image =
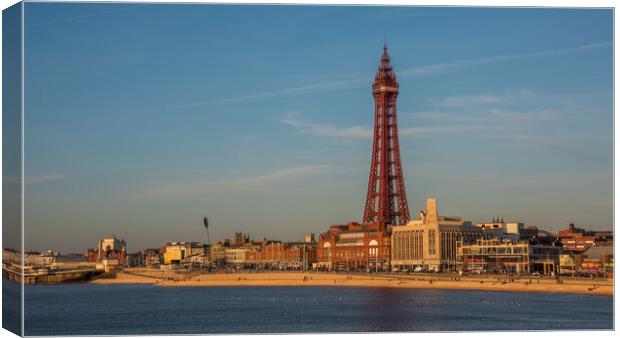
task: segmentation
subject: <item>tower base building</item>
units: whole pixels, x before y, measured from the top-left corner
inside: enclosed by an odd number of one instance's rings
[[[382,224],[377,223],[361,224],[353,222],[346,225],[335,225],[330,227],[327,232],[320,235],[317,246],[317,260],[316,269],[331,271],[356,271],[360,272],[377,271],[388,271],[390,262],[390,238],[388,232],[384,230]]]

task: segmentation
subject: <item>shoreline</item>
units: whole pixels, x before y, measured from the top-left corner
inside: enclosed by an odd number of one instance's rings
[[[253,272],[197,274],[192,276],[176,275],[169,271],[164,272],[154,269],[144,271],[134,271],[120,272],[114,278],[96,279],[88,283],[97,284],[148,284],[164,287],[214,287],[277,286],[281,287],[292,286],[380,287],[393,288],[468,290],[543,293],[562,293],[613,296],[613,280],[562,280],[562,284],[558,284],[554,279],[540,278],[518,278],[511,281],[494,276],[466,277],[459,277],[457,281],[446,276],[384,275],[365,275],[330,273],[304,272]]]

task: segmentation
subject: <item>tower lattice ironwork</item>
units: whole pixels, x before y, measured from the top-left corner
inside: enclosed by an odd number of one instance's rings
[[[389,55],[387,51],[387,44],[385,44],[381,62],[372,87],[372,92],[375,102],[374,125],[373,143],[368,188],[363,220],[365,222],[380,222],[383,226],[392,225],[402,225],[407,223],[410,219],[406,195],[400,155],[397,122],[397,98],[399,91],[399,85],[391,64]]]

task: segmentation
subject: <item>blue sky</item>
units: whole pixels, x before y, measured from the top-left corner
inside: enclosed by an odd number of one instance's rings
[[[171,240],[207,240],[201,225],[202,215],[210,216],[212,240],[231,236],[234,231],[243,231],[258,239],[300,240],[305,232],[322,232],[330,225],[361,219],[370,158],[373,103],[370,88],[380,57],[385,34],[401,88],[398,107],[402,159],[411,214],[415,215],[429,195],[437,197],[441,214],[459,216],[477,223],[501,214],[506,218],[556,231],[571,221],[589,228],[611,228],[612,219],[612,10],[377,7],[266,6],[27,3],[25,12],[26,248],[78,251],[95,246],[98,239],[114,233],[127,240],[130,251],[157,246]]]

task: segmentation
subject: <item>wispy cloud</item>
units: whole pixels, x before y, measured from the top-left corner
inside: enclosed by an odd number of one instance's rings
[[[300,133],[314,136],[327,137],[336,139],[359,140],[370,139],[372,136],[372,129],[368,126],[358,126],[342,127],[326,124],[311,123],[303,120],[295,116],[289,116],[281,120],[281,122],[294,127],[298,129]],[[412,138],[429,137],[457,133],[498,131],[499,126],[490,123],[482,124],[460,124],[453,121],[449,124],[428,126],[417,126],[413,127],[401,126],[398,131],[400,138]],[[508,127],[503,127],[504,130]]]
[[[422,75],[427,75],[455,69],[473,66],[500,62],[514,60],[541,57],[568,54],[581,51],[602,48],[611,46],[611,42],[601,42],[561,49],[543,51],[527,53],[522,53],[501,55],[487,56],[478,58],[461,60],[418,67],[411,68],[400,71],[399,74],[402,77]]]
[[[31,176],[24,176],[24,184],[29,184],[49,182],[55,181],[63,179],[67,177],[66,175],[58,174],[49,174],[51,175]],[[21,177],[17,176],[4,176],[4,183],[21,183]]]
[[[537,93],[523,89],[506,91],[501,93],[486,93],[475,95],[454,95],[441,98],[431,98],[427,100],[433,107],[429,110],[406,114],[417,119],[437,123],[469,123],[496,124],[517,123],[522,124],[547,122],[556,118],[555,111],[564,109],[566,104],[561,97],[552,97],[546,94]]]
[[[434,105],[439,107],[450,108],[477,105],[488,105],[497,104],[503,102],[504,98],[500,96],[487,94],[483,94],[481,95],[471,95],[449,96],[444,98],[431,100],[434,101]]]
[[[291,114],[279,121],[285,124],[297,128],[300,133],[309,135],[339,139],[358,140],[370,139],[372,136],[372,131],[371,127],[361,125],[345,127],[319,123],[312,123],[304,120]],[[398,131],[401,138],[412,138],[429,137],[437,135],[444,135],[448,133],[460,133],[496,130],[497,126],[489,123],[481,124],[462,124],[457,121],[450,121],[450,124],[427,126],[419,126],[413,127],[401,126]]]
[[[307,177],[334,172],[338,170],[336,166],[328,164],[320,164],[316,165],[307,165],[286,167],[266,174],[231,179],[215,180],[211,181],[199,180],[189,182],[177,183],[156,183],[145,187],[138,192],[138,196],[147,198],[168,197],[192,197],[198,195],[206,195],[214,193],[227,193],[236,192],[263,191],[281,188],[284,188],[288,182],[302,180]]]
[[[345,139],[367,139],[371,137],[372,133],[371,129],[367,126],[357,125],[359,126],[340,127],[332,125],[313,123],[302,120],[293,114],[289,114],[288,116],[280,120],[283,123],[298,129],[301,133],[325,137]]]
[[[359,78],[329,82],[324,82],[281,89],[259,92],[251,94],[209,100],[179,105],[178,105],[173,108],[186,109],[215,104],[235,103],[240,102],[264,98],[285,96],[289,95],[328,91],[342,89],[348,89],[366,85],[370,78],[368,76],[363,78]]]
[[[612,42],[600,42],[568,48],[527,53],[487,56],[478,58],[461,60],[424,66],[409,68],[397,71],[397,73],[400,79],[431,75],[438,73],[467,67],[513,60],[568,54],[580,51],[610,47]],[[187,109],[215,104],[234,103],[266,98],[338,90],[355,88],[367,85],[372,81],[372,76],[364,76],[355,78],[310,84],[253,93],[244,95],[221,98],[216,98],[209,100],[178,105],[170,108],[179,109]],[[485,100],[493,100],[493,97],[479,97],[478,99]]]
[[[526,90],[520,90],[496,94],[489,94],[450,96],[428,100],[439,110],[422,111],[408,114],[424,124],[430,123],[434,127],[425,127],[422,132],[417,131],[417,134],[424,134],[425,129],[430,129],[427,134],[443,131],[450,132],[484,132],[488,135],[541,145],[553,145],[558,143],[548,135],[540,135],[538,131],[540,126],[553,121],[557,118],[553,109],[561,109],[555,104],[558,100]],[[411,130],[411,134],[416,134],[416,130]],[[407,133],[406,127],[402,132]],[[529,105],[537,108],[526,107]]]
[[[535,109],[522,107],[522,101],[534,101],[538,104],[544,102],[538,95],[526,90],[520,90],[500,94],[488,93],[473,95],[450,96],[429,100],[439,110],[430,110],[405,114],[414,118],[416,122],[401,123],[399,127],[399,135],[401,139],[412,138],[429,138],[454,134],[483,133],[488,136],[504,139],[511,139],[539,144],[552,144],[549,136],[537,135],[536,131],[543,124],[557,119],[552,109],[540,108]],[[356,140],[370,139],[373,135],[371,126],[358,125],[352,126],[340,126],[306,121],[295,114],[290,114],[279,121],[295,128],[301,133],[315,136],[341,139]]]

